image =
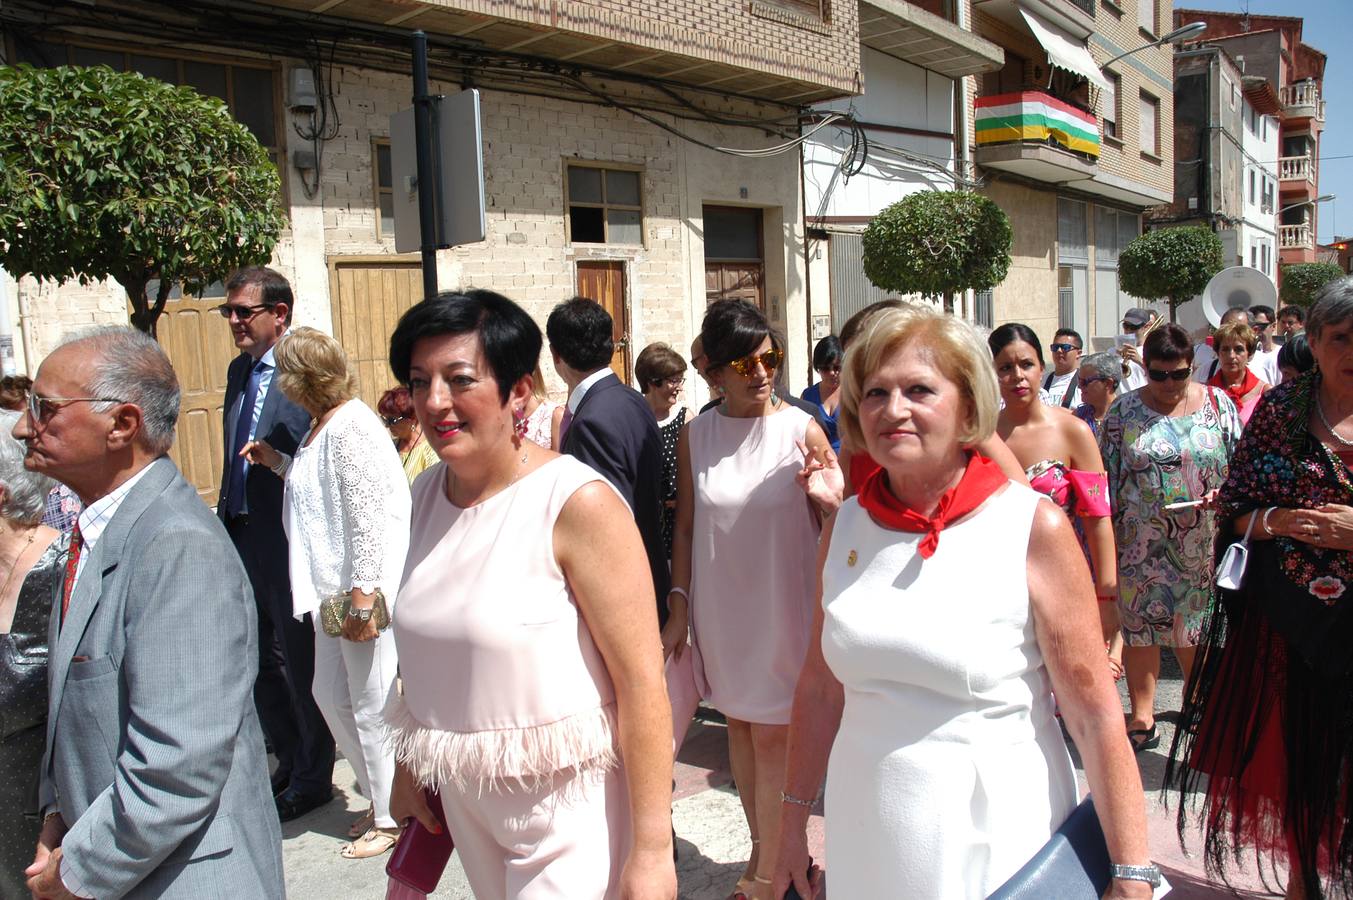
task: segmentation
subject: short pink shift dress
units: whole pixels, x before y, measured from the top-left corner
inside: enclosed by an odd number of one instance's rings
[[[788,724],[796,681],[808,647],[816,582],[816,553],[820,528],[806,496],[794,479],[804,463],[795,441],[804,441],[811,416],[787,404],[770,416],[749,418],[727,417],[715,409],[697,416],[687,427],[694,493],[690,604],[697,684],[704,698],[728,717],[761,724]]]
[[[402,696],[393,692],[385,712],[397,758],[424,784],[440,788],[451,830],[477,898],[599,898],[615,896],[631,833],[627,793],[617,751],[614,686],[555,557],[552,532],[561,510],[578,488],[604,478],[571,456],[551,460],[475,507],[455,507],[445,496],[446,464],[432,466],[414,482],[411,539],[393,629],[401,657]]]

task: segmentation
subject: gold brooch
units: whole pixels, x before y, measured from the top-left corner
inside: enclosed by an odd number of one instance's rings
[[[851,567],[855,566],[858,560],[858,555],[856,551],[852,549],[849,553],[847,559],[847,565]]]

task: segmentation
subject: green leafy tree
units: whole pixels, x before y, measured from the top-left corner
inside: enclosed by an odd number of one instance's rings
[[[1004,280],[1010,264],[1011,228],[1006,214],[994,202],[976,193],[964,191],[925,191],[914,193],[882,210],[865,230],[862,239],[864,273],[874,285],[885,291],[945,297],[946,309],[951,308],[953,292],[990,289]]]
[[[1178,306],[1201,293],[1211,278],[1224,267],[1224,254],[1220,237],[1202,225],[1159,229],[1147,232],[1131,242],[1120,254],[1118,262],[1120,288],[1130,294],[1148,300],[1167,300],[1171,322],[1175,321]]]
[[[1330,281],[1343,277],[1346,273],[1336,263],[1299,263],[1281,266],[1281,283],[1280,296],[1283,304],[1293,304],[1305,307],[1309,306],[1320,289]]]
[[[285,224],[277,170],[251,132],[232,118],[221,101],[133,73],[118,73],[107,67],[37,69],[25,65],[0,68],[0,263],[12,273],[84,284],[111,277],[126,290],[134,326],[153,335],[174,283],[192,294],[241,266],[266,262]],[[148,295],[148,284],[159,282],[153,298]]]

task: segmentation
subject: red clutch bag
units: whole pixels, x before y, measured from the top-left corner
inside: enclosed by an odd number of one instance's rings
[[[389,878],[424,894],[434,893],[454,848],[454,843],[448,827],[443,806],[436,790],[424,789],[425,800],[442,828],[441,834],[433,834],[416,819],[410,820],[392,852],[386,866],[386,873]]]

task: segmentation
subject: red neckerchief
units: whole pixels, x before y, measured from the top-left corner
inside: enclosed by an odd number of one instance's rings
[[[934,516],[928,518],[903,505],[890,491],[886,470],[881,468],[865,479],[858,492],[858,503],[881,525],[898,530],[924,534],[917,551],[924,560],[930,558],[937,548],[940,531],[973,511],[1008,482],[1008,478],[993,461],[974,452],[958,484],[944,494],[938,502]]]
[[[1245,377],[1239,388],[1232,388],[1223,383],[1220,368],[1207,383],[1209,386],[1221,389],[1229,396],[1238,408],[1242,405],[1242,398],[1254,389],[1259,383],[1258,377],[1247,368],[1245,372]]]

